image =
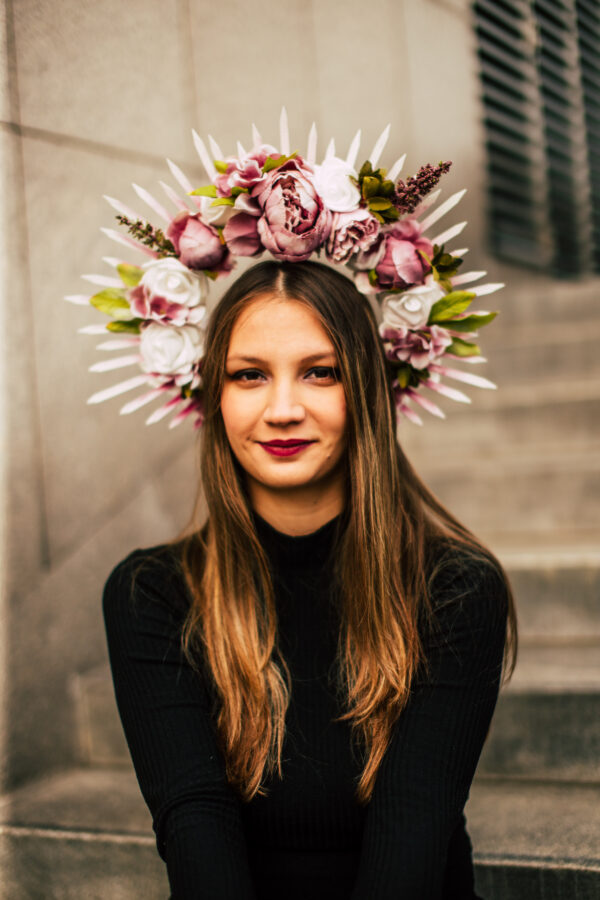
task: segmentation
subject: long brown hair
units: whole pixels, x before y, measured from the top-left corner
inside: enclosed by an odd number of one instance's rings
[[[268,561],[257,536],[241,469],[230,450],[220,409],[226,357],[233,327],[243,308],[260,294],[268,293],[306,303],[319,318],[335,348],[347,404],[347,501],[333,576],[341,600],[337,663],[337,690],[344,712],[338,719],[350,721],[352,734],[364,748],[364,767],[355,792],[359,803],[368,803],[395,722],[407,702],[410,686],[419,666],[425,665],[421,626],[432,619],[429,587],[433,573],[426,549],[441,538],[495,567],[507,581],[508,624],[505,648],[505,674],[513,672],[516,647],[516,621],[510,586],[492,554],[436,500],[415,472],[396,440],[394,404],[389,370],[370,305],[347,277],[320,263],[280,263],[269,261],[253,266],[230,287],[214,311],[208,331],[203,372],[205,407],[201,454],[203,491],[209,517],[202,528],[195,527],[182,542],[182,564],[192,599],[182,636],[183,648],[190,662],[209,674],[214,688],[216,727],[229,781],[245,801],[268,793],[263,784],[276,772],[281,776],[281,753],[291,686],[290,672],[281,654],[277,661],[277,616]]]

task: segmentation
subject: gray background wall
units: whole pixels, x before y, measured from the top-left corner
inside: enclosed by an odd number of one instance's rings
[[[406,150],[408,173],[424,162],[451,158],[455,164],[444,184],[445,193],[467,186],[459,218],[468,217],[469,268],[488,268],[489,278],[511,284],[492,305],[504,313],[493,327],[496,345],[510,344],[527,321],[527,298],[544,296],[549,309],[557,310],[564,300],[564,285],[490,259],[485,247],[484,153],[473,30],[468,3],[461,0],[278,0],[127,0],[4,0],[1,50],[3,307],[1,328],[4,375],[1,398],[5,446],[2,474],[4,557],[0,636],[2,706],[0,754],[4,786],[15,785],[43,771],[67,766],[75,755],[71,677],[106,660],[100,601],[101,586],[111,567],[131,549],[172,537],[187,521],[196,478],[192,428],[143,427],[143,412],[128,418],[117,416],[119,400],[87,408],[86,397],[110,383],[110,377],[89,373],[87,367],[98,359],[94,337],[76,335],[78,327],[102,320],[94,311],[64,303],[62,295],[88,292],[80,273],[106,271],[100,257],[120,253],[98,229],[113,222],[104,192],[138,208],[131,181],[153,190],[161,178],[173,183],[163,158],[168,155],[192,175],[202,178],[190,131],[214,135],[227,153],[239,138],[249,144],[252,120],[266,138],[276,142],[279,108],[287,105],[294,147],[303,147],[313,118],[323,141],[333,135],[344,148],[359,125],[363,128],[365,157],[386,122],[392,122],[392,136],[384,157],[389,163]],[[406,432],[406,442],[417,463],[431,451],[431,441],[445,440],[450,454],[455,431],[438,431],[428,422],[422,433]],[[493,541],[509,543],[510,522],[488,519],[483,527]],[[589,280],[569,287],[570,303],[581,303],[598,282]],[[457,511],[473,521],[464,488],[456,497]],[[554,528],[551,509],[541,512],[540,532]],[[473,406],[493,411],[493,400],[476,395]],[[478,421],[475,407],[465,427]]]

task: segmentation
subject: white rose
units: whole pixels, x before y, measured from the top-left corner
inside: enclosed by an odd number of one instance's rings
[[[382,323],[383,327],[417,329],[426,325],[430,314],[431,308],[435,302],[443,296],[442,290],[436,285],[420,285],[406,292],[388,294],[385,298],[382,305],[383,318]]]
[[[332,157],[325,160],[321,166],[315,166],[314,187],[326,206],[333,212],[349,212],[358,208],[361,198],[360,191],[352,181],[350,177],[357,178],[356,170],[344,160],[336,157]]]
[[[142,359],[141,366],[143,370],[147,372],[173,376],[189,374],[195,365],[203,355],[204,335],[203,331],[195,325],[187,324],[179,327],[173,326],[168,326],[153,322],[145,326],[141,331],[140,350]]]
[[[150,261],[143,266],[144,272],[140,283],[144,286],[151,298],[157,296],[162,297],[170,302],[191,308],[200,305],[206,298],[208,294],[208,285],[207,278],[204,273],[191,271],[177,259],[170,257]]]
[[[234,207],[230,205],[222,205],[212,206],[213,198],[205,197],[201,197],[201,214],[203,222],[215,226],[221,226],[225,224],[234,212]]]

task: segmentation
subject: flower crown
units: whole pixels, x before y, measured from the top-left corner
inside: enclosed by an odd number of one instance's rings
[[[375,295],[381,306],[380,336],[394,372],[393,385],[398,413],[421,425],[415,406],[443,419],[444,412],[425,394],[426,389],[460,402],[470,402],[469,396],[445,383],[445,378],[488,389],[496,386],[489,380],[445,364],[449,361],[485,362],[475,341],[478,329],[494,319],[496,312],[467,311],[474,298],[496,291],[502,284],[483,284],[464,291],[461,286],[480,280],[486,272],[457,273],[467,249],[447,251],[445,245],[459,235],[466,223],[461,222],[430,238],[431,229],[464,196],[461,190],[433,209],[441,191],[435,188],[452,163],[423,166],[404,182],[400,176],[405,157],[396,161],[389,171],[378,166],[390,131],[387,125],[366,161],[356,170],[361,131],[356,134],[345,158],[338,157],[332,139],[320,164],[316,163],[317,133],[312,125],[305,157],[291,151],[285,110],[281,111],[279,149],[264,143],[253,125],[253,149],[249,152],[238,142],[237,155],[224,157],[217,143],[209,136],[209,149],[194,131],[194,143],[211,183],[196,189],[177,165],[166,160],[183,195],[164,182],[159,183],[177,213],[170,212],[147,191],[134,184],[134,191],[165,225],[159,229],[118,200],[106,197],[127,233],[111,229],[101,229],[113,241],[146,254],[150,260],[140,267],[109,256],[104,260],[116,270],[116,276],[84,275],[85,280],[102,288],[92,296],[68,295],[69,302],[90,305],[112,318],[107,324],[85,326],[80,332],[93,335],[111,333],[114,337],[99,344],[97,350],[125,352],[90,366],[90,371],[105,372],[133,366],[142,372],[92,395],[87,403],[97,403],[140,388],[144,390],[119,410],[126,415],[159,398],[161,402],[145,422],[152,424],[171,414],[170,428],[192,416],[197,426],[202,423],[202,369],[209,281],[230,274],[238,257],[257,257],[266,250],[277,260],[300,262],[322,253],[327,261],[348,267],[360,292]]]

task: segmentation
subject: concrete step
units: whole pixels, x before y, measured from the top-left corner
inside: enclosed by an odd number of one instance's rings
[[[148,812],[142,800],[133,772],[105,769],[75,769],[22,788],[0,802],[0,861],[3,877],[1,895],[6,900],[140,900],[165,900],[169,892],[163,863],[157,855]],[[473,844],[478,891],[488,900],[600,900],[600,787],[587,785],[547,785],[531,782],[477,778],[467,808],[467,821]]]
[[[600,379],[600,356],[598,349],[600,338],[600,322],[596,316],[585,322],[541,323],[512,327],[508,330],[500,327],[500,322],[488,332],[484,329],[480,336],[483,351],[488,360],[486,364],[474,369],[497,383],[501,389],[505,386],[524,381],[537,383],[548,380],[587,378]]]
[[[600,782],[600,640],[583,640],[562,643],[557,640],[531,643],[522,642],[513,679],[502,690],[478,770],[483,774],[510,777],[516,776],[549,780]]]
[[[436,457],[431,453],[418,459],[417,470],[427,485],[454,514],[477,534],[487,534],[504,530],[507,535],[517,526],[528,531],[551,534],[558,529],[591,529],[599,524],[598,511],[600,507],[600,441],[569,445],[564,442],[542,448],[537,445],[523,447],[507,446],[485,454],[469,453]]]
[[[507,446],[520,449],[547,444],[579,447],[587,443],[597,443],[600,439],[600,380],[583,378],[568,380],[547,380],[541,383],[521,383],[501,388],[495,391],[464,387],[472,402],[468,405],[453,402],[427,392],[427,396],[435,401],[446,412],[447,420],[441,420],[423,412],[424,427],[420,428],[407,421],[400,422],[398,433],[399,439],[409,458],[415,461],[431,455],[431,448],[437,448],[449,459],[471,458],[475,454],[493,454]]]
[[[494,781],[476,778],[466,810],[468,827],[473,843],[478,893],[487,900],[600,900],[600,787],[596,785],[546,784],[516,780],[502,779]]]

